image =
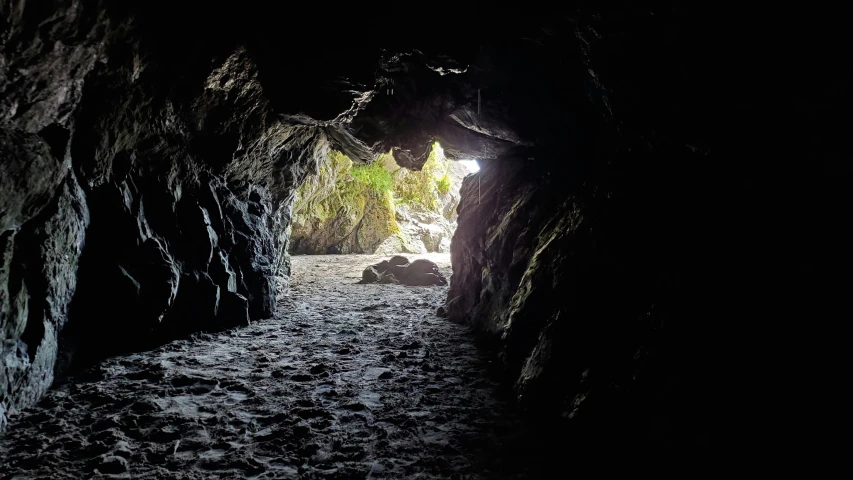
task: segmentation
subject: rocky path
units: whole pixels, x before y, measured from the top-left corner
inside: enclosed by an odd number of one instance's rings
[[[478,355],[465,328],[436,317],[433,313],[446,294],[446,287],[409,287],[397,285],[356,285],[363,267],[380,259],[372,256],[294,256],[294,279],[291,291],[281,299],[280,318],[258,322],[246,328],[218,334],[201,334],[146,352],[108,359],[89,378],[80,378],[51,392],[39,405],[15,417],[0,442],[0,478],[164,478],[187,479],[238,478],[334,479],[522,478],[521,463],[511,458],[519,427],[506,407],[494,397],[495,385],[485,377],[486,361]],[[449,278],[448,256],[423,255],[437,262]]]

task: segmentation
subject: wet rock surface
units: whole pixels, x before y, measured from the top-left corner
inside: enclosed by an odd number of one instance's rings
[[[110,358],[70,383],[48,393],[39,404],[18,415],[0,442],[4,478],[60,478],[117,477],[198,479],[205,478],[388,478],[521,478],[528,467],[517,460],[523,447],[518,436],[521,428],[510,410],[495,397],[495,384],[486,377],[487,361],[476,352],[466,328],[434,316],[435,307],[442,302],[447,289],[381,285],[356,285],[362,265],[376,256],[298,256],[293,258],[294,275],[292,291],[278,300],[291,313],[225,333],[196,335],[149,352]],[[429,256],[448,275],[448,256]]]

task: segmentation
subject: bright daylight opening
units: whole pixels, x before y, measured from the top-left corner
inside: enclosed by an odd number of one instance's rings
[[[466,167],[470,173],[477,173],[480,169],[478,162],[474,159],[468,159],[466,160],[460,160],[459,163]]]
[[[461,184],[465,176],[480,169],[475,160],[453,161],[447,159],[441,146],[435,142],[421,171],[410,170],[399,166],[391,152],[382,155],[369,165],[355,163],[342,152],[332,151],[324,165],[298,189],[293,211],[290,254],[372,254],[386,256],[398,254],[427,255],[449,253],[451,240],[455,231]]]

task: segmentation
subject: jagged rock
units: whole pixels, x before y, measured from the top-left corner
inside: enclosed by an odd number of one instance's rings
[[[250,319],[272,316],[278,278],[286,289],[288,269],[283,234],[289,224],[288,199],[293,187],[328,150],[329,139],[322,127],[286,124],[273,112],[259,80],[256,59],[233,44],[198,46],[195,54],[173,56],[159,42],[177,31],[157,27],[159,14],[138,2],[128,3],[128,11],[113,10],[94,0],[38,7],[30,0],[2,12],[3,46],[0,50],[0,235],[0,358],[0,408],[5,416],[35,401],[54,379],[103,356],[151,346],[194,331],[246,324]]]
[[[76,290],[78,261],[84,246],[84,234],[89,218],[85,197],[74,176],[70,173],[61,183],[52,200],[33,218],[19,228],[0,232],[0,332],[2,339],[0,346],[0,423],[5,423],[5,417],[36,401],[51,386],[58,349],[57,335],[68,322],[67,309]]]
[[[450,187],[446,193],[442,194],[440,198],[441,212],[442,217],[448,220],[451,226],[451,236],[455,229],[458,216],[457,208],[461,200],[461,186],[465,177],[470,174],[468,168],[458,162],[450,162],[448,172],[450,183]]]
[[[429,224],[423,227],[421,236],[421,240],[428,252],[439,252],[441,243],[446,237],[447,233],[439,225]]]
[[[373,253],[397,230],[387,192],[380,191],[351,174],[353,168],[361,168],[345,155],[334,153],[321,167],[317,174],[309,178],[298,192],[298,198],[294,208],[295,213],[292,228],[291,252],[297,254],[328,254]]]
[[[150,237],[143,242],[139,249],[140,269],[137,274],[138,281],[137,286],[140,290],[138,294],[138,308],[146,310],[145,316],[158,324],[168,312],[178,294],[180,283],[180,269],[171,255],[158,238]],[[137,282],[124,268],[120,267],[122,273],[132,281]]]
[[[226,223],[231,225],[235,245],[232,253],[238,260],[238,267],[241,274],[238,278],[238,292],[245,296],[249,301],[250,316],[255,319],[269,317],[275,310],[275,269],[277,252],[274,235],[271,229],[273,210],[271,193],[260,187],[255,187],[248,192],[247,198],[241,199],[235,196],[230,197],[224,210],[228,216]]]
[[[226,290],[220,292],[220,298],[218,310],[216,316],[215,326],[207,330],[212,330],[225,329],[240,326],[246,326],[250,324],[250,318],[247,299],[238,293]]]
[[[36,216],[49,202],[61,182],[67,175],[69,166],[63,162],[62,158],[54,158],[49,145],[39,135],[13,130],[0,129],[0,156],[3,160],[0,173],[0,232],[17,229],[28,220]]]
[[[450,240],[456,227],[456,223],[439,213],[425,209],[420,206],[399,205],[396,212],[397,219],[400,226],[399,241],[393,245],[398,249],[392,252],[413,253],[420,254],[432,252],[440,252],[444,253],[449,251],[445,246],[449,246]],[[452,185],[448,194],[439,198],[452,197],[452,191],[461,185]],[[456,204],[452,208],[455,213]],[[392,249],[386,248],[386,252]],[[444,242],[445,247],[441,247]]]

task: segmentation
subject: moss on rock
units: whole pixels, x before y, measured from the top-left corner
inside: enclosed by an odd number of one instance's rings
[[[445,212],[455,209],[455,203],[449,206],[448,200],[455,195],[450,163],[444,156],[440,146],[436,142],[422,171],[411,171],[399,166],[391,153],[383,154],[369,165],[356,165],[345,155],[336,151],[331,152],[326,162],[319,167],[318,172],[298,188],[294,206],[291,252],[298,254],[401,252],[423,253],[437,249],[442,240],[434,238],[437,234],[449,240],[454,225]],[[429,228],[435,223],[441,223],[440,228]]]
[[[399,231],[399,226],[395,223],[392,194],[393,178],[378,162],[368,165],[355,165],[346,155],[333,150],[325,163],[320,166],[317,173],[299,187],[294,205],[291,251],[295,253],[371,253],[387,237]]]
[[[399,203],[406,204],[429,211],[439,212],[440,197],[442,193],[439,184],[449,173],[449,161],[445,159],[440,145],[436,142],[433,147],[427,160],[420,171],[401,169],[395,173],[394,182],[394,195]],[[446,191],[450,189],[449,178]]]

